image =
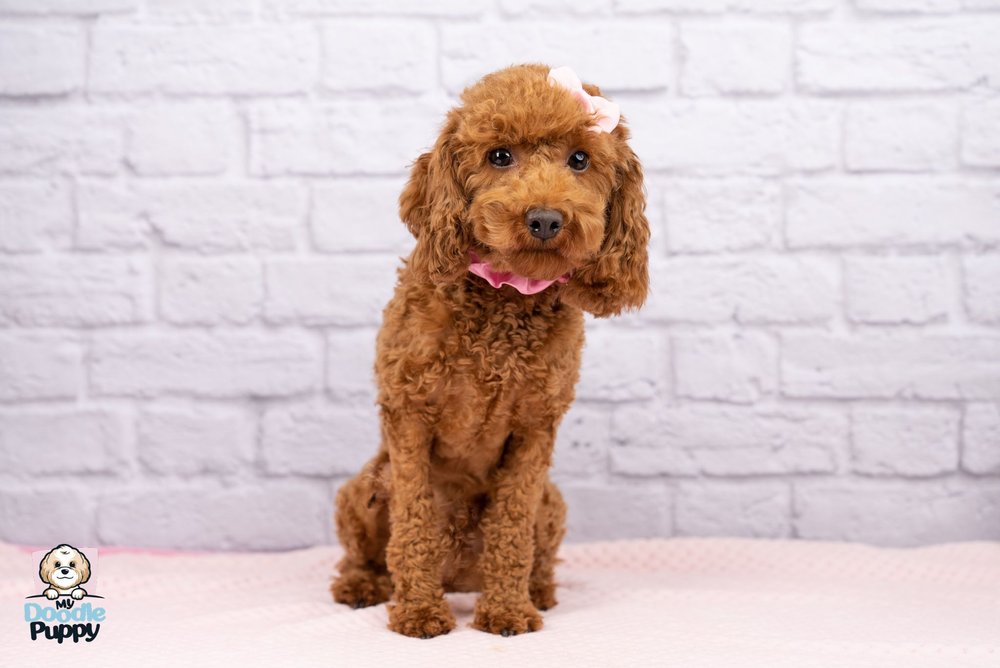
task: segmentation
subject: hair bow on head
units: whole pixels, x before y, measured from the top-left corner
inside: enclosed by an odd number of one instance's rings
[[[596,123],[587,129],[597,132],[612,132],[619,122],[620,118],[620,109],[618,105],[602,97],[588,94],[583,88],[581,80],[570,67],[565,66],[551,69],[548,76],[549,85],[558,85],[568,90],[588,113],[596,114]]]

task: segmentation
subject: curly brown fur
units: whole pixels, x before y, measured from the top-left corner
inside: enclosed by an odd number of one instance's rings
[[[557,426],[573,400],[584,340],[583,309],[601,318],[640,306],[646,297],[648,228],[640,164],[627,143],[628,131],[622,123],[611,134],[588,131],[593,119],[566,90],[548,85],[548,66],[525,64],[493,73],[464,92],[461,106],[451,111],[433,150],[419,157],[400,200],[401,216],[418,242],[401,270],[377,340],[376,374],[378,383],[382,442],[376,457],[338,492],[336,524],[345,553],[331,589],[336,601],[357,607],[394,600],[389,609],[389,628],[409,636],[430,637],[448,632],[456,623],[443,595],[447,591],[480,591],[472,626],[506,636],[542,628],[541,610],[556,605],[554,575],[557,549],[565,532],[565,503],[548,475]],[[570,280],[528,297],[507,286],[497,289],[468,272],[470,250],[499,270],[549,280],[571,272]],[[527,210],[538,207],[559,210],[567,223],[557,236],[544,242],[532,237],[524,223]],[[516,163],[502,170],[486,161],[489,150],[500,147],[511,149]],[[567,168],[567,156],[580,149],[590,154],[590,166],[582,173]]]

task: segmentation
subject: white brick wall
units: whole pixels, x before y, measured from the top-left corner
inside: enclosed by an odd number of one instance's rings
[[[411,161],[429,145],[461,87],[486,72],[519,60],[568,64],[621,103],[646,169],[652,237],[652,295],[641,314],[590,324],[578,399],[560,433],[554,469],[570,504],[571,539],[669,535],[733,535],[853,540],[902,545],[1000,537],[1000,2],[993,0],[438,0],[361,3],[345,0],[0,0],[0,540],[37,544],[72,542],[214,549],[280,549],[331,541],[333,492],[375,451],[378,433],[371,378],[375,334],[399,259],[413,243],[396,217],[396,200]],[[74,513],[49,512],[54,494]]]

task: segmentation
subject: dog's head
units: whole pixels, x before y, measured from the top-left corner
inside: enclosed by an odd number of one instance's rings
[[[57,589],[68,590],[87,582],[90,577],[90,563],[84,554],[71,546],[63,544],[54,548],[45,555],[39,565],[39,575],[42,581]]]
[[[402,218],[418,241],[411,263],[437,283],[459,280],[468,270],[471,252],[499,271],[548,281],[569,275],[568,283],[559,287],[561,299],[602,317],[642,305],[648,288],[647,249],[649,235],[640,163],[627,143],[629,133],[623,123],[596,125],[600,117],[583,100],[600,94],[598,87],[586,84],[576,92],[551,80],[549,66],[521,64],[489,75],[463,93],[461,106],[451,110],[432,150],[418,157],[400,201]]]

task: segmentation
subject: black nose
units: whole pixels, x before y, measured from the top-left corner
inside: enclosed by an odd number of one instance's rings
[[[65,568],[64,567],[61,571],[63,575],[67,575],[69,573],[69,569]]]
[[[552,238],[559,232],[563,225],[563,217],[561,213],[551,209],[539,208],[535,208],[528,211],[526,215],[526,223],[531,235],[538,239],[545,240]]]

